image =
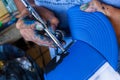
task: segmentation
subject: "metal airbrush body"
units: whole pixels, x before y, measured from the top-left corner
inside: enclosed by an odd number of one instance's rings
[[[65,50],[58,39],[49,31],[46,24],[45,23],[35,10],[30,4],[27,0],[21,0],[22,2],[32,15],[38,22],[42,24],[44,30],[54,42],[61,50],[63,53],[66,53]]]

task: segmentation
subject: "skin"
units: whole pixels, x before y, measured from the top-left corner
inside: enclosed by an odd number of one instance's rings
[[[20,15],[18,15],[19,20],[17,21],[16,25],[17,29],[19,29],[21,34],[26,41],[31,41],[41,46],[41,45],[43,46],[56,47],[55,43],[47,36],[45,35],[47,34],[42,33],[42,30],[41,33],[43,34],[37,34],[35,30],[36,25],[40,25],[41,24],[36,21],[33,22],[33,19],[28,11],[25,7],[20,0],[14,0],[15,3],[20,13]],[[59,21],[56,17],[53,12],[52,12],[46,8],[45,7],[37,6],[35,5],[34,0],[28,0],[32,6],[38,13],[43,19],[45,22],[48,22],[48,20],[50,24],[52,29],[54,30],[52,31],[55,31],[57,27],[57,26],[59,23]],[[24,19],[25,16],[29,16],[31,19],[28,20]],[[28,23],[29,20],[29,25]]]
[[[110,20],[113,26],[116,33],[116,35],[118,40],[119,46],[120,44],[120,9],[114,7],[100,2],[99,0],[93,0],[89,3],[85,4],[80,7],[80,9],[86,12],[93,12],[98,11],[104,13]],[[89,6],[86,6],[87,5]]]

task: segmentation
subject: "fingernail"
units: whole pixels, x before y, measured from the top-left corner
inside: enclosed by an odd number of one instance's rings
[[[87,4],[84,4],[79,8],[84,11],[85,10],[89,7],[89,3],[85,3]]]
[[[36,30],[42,31],[44,29],[42,24],[36,24],[35,27]]]

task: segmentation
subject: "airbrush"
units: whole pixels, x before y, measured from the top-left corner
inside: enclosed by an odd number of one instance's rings
[[[58,47],[59,48],[61,49],[61,52],[65,54],[66,53],[67,53],[65,49],[60,42],[56,37],[56,36],[52,34],[49,30],[47,25],[45,23],[41,17],[30,4],[27,0],[21,0],[22,2],[31,14],[43,27],[43,29],[54,42]]]

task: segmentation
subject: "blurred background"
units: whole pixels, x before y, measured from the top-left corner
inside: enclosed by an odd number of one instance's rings
[[[38,63],[40,67],[44,67],[50,60],[51,59],[49,53],[49,49],[46,47],[39,46],[31,42],[28,42],[24,40],[20,34],[19,30],[17,30],[15,25],[18,19],[17,16],[19,15],[19,11],[18,13],[16,6],[14,2],[14,0],[0,0],[0,45],[3,44],[11,44],[18,47],[22,49],[28,54]]]

